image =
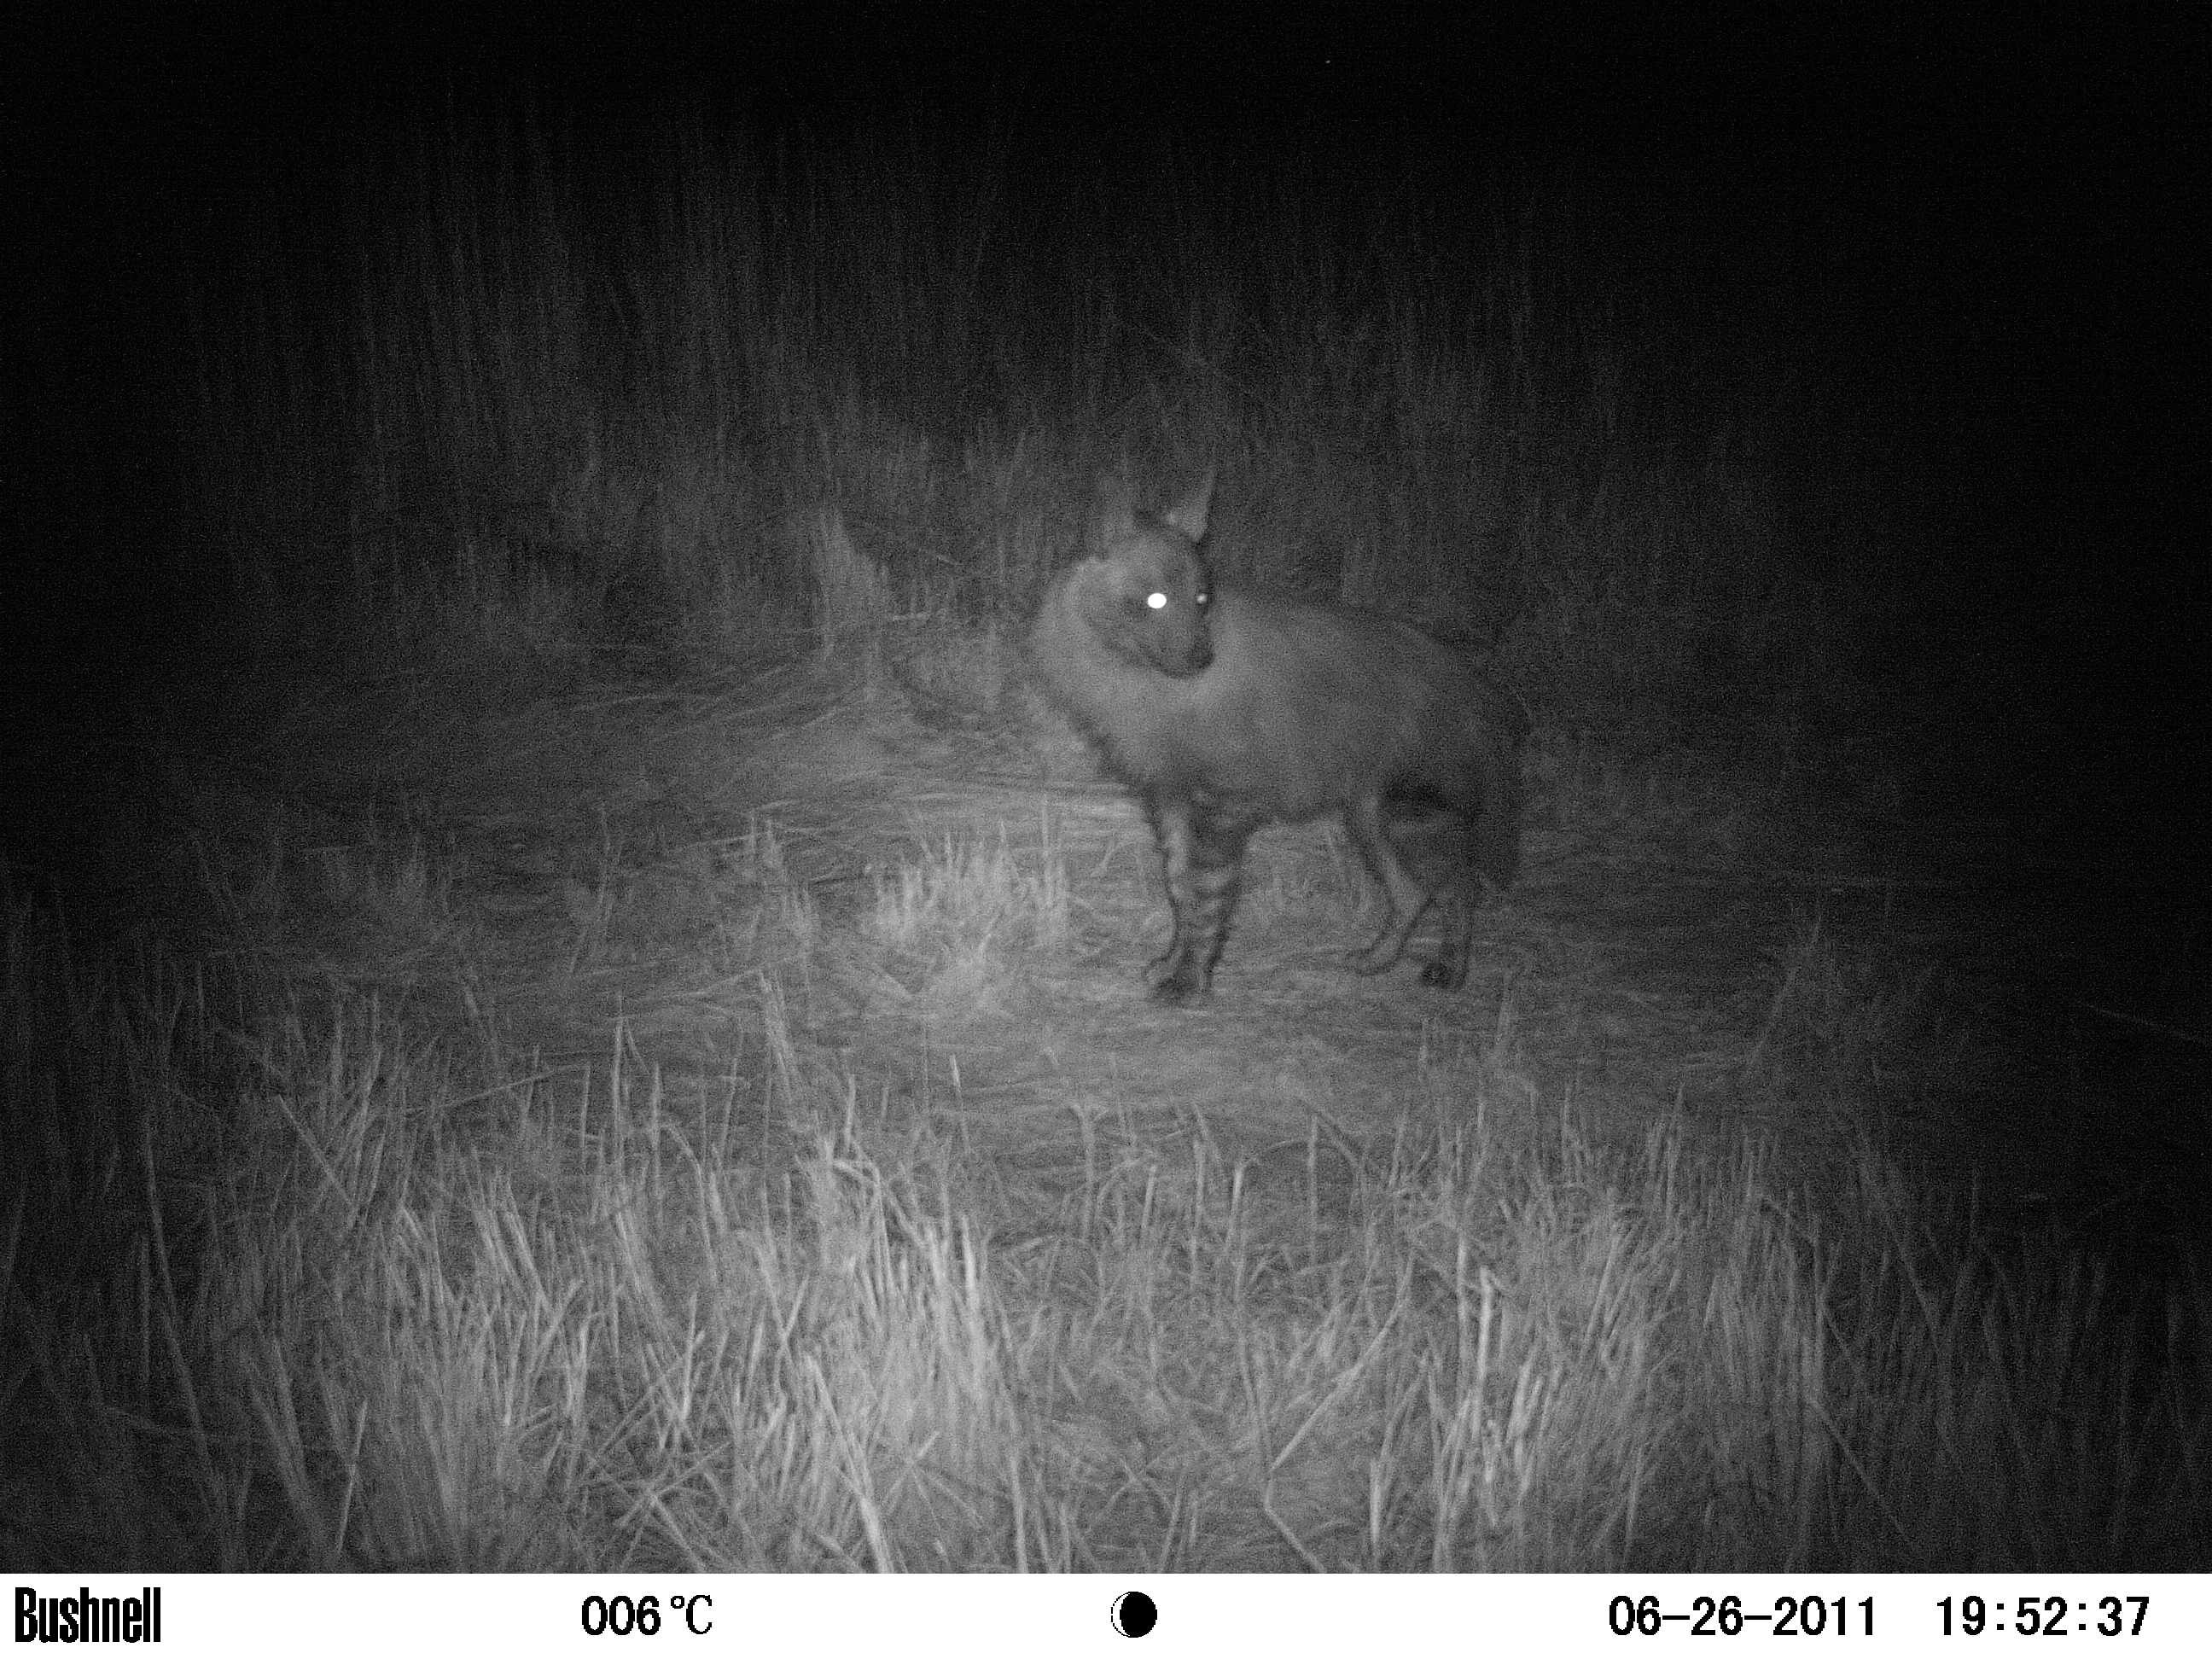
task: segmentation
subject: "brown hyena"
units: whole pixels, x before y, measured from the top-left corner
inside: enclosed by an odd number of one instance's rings
[[[1447,901],[1443,952],[1423,969],[1425,983],[1455,989],[1467,976],[1474,906],[1486,890],[1509,886],[1519,864],[1522,714],[1457,651],[1412,626],[1361,611],[1212,586],[1203,552],[1212,487],[1212,476],[1163,515],[1134,511],[1125,493],[1114,496],[1100,521],[1096,553],[1062,574],[1048,589],[1029,636],[1031,662],[1048,690],[1141,801],[1162,851],[1175,927],[1170,946],[1148,973],[1156,997],[1177,1003],[1205,994],[1223,946],[1249,838],[1261,824],[1337,815],[1388,897],[1389,914],[1380,934],[1350,962],[1369,975],[1392,966],[1430,903]]]

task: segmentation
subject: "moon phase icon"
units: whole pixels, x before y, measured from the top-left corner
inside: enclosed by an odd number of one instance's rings
[[[1133,1638],[1146,1636],[1155,1627],[1158,1617],[1156,1604],[1149,1595],[1140,1591],[1129,1591],[1117,1596],[1112,1605],[1109,1616],[1114,1629],[1122,1636]]]

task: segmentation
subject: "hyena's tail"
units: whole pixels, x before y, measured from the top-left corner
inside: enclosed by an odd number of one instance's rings
[[[1494,692],[1483,715],[1481,736],[1483,809],[1474,823],[1470,860],[1476,872],[1497,891],[1510,888],[1519,874],[1522,851],[1522,751],[1526,739],[1526,718],[1517,703]]]
[[[1521,855],[1518,781],[1509,786],[1495,780],[1486,810],[1474,827],[1471,860],[1475,870],[1494,890],[1502,891],[1510,887],[1518,877]]]

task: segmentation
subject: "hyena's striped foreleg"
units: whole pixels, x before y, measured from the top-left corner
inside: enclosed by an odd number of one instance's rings
[[[1224,942],[1229,920],[1237,896],[1246,844],[1261,820],[1256,814],[1206,798],[1160,793],[1147,799],[1147,810],[1161,852],[1175,930],[1169,947],[1148,969],[1147,978],[1156,1000],[1179,1004],[1206,995]]]
[[[1365,864],[1384,888],[1389,913],[1373,943],[1348,955],[1349,964],[1363,975],[1379,974],[1394,965],[1401,957],[1410,936],[1430,903],[1434,889],[1412,869],[1395,843],[1384,816],[1384,804],[1379,793],[1367,793],[1356,798],[1344,809],[1345,827]]]

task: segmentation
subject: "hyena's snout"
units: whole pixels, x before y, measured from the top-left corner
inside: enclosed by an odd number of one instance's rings
[[[1186,678],[1208,669],[1214,658],[1213,642],[1204,615],[1194,608],[1170,607],[1152,616],[1148,631],[1148,661],[1161,672],[1175,678]]]

